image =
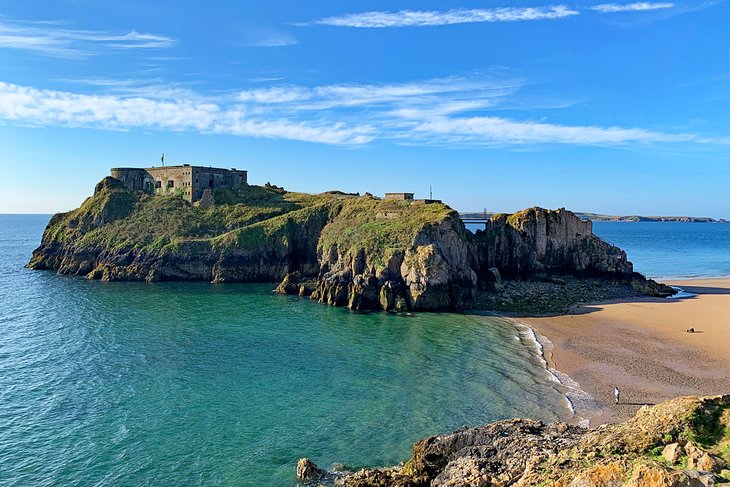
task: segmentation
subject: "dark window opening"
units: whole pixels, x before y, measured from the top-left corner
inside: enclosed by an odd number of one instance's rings
[[[208,184],[209,188],[213,188],[214,183],[213,179],[210,179]]]
[[[155,183],[155,187],[159,189],[160,187],[161,189],[161,181],[156,181]]]
[[[168,180],[167,183],[167,188],[174,188],[174,180]]]

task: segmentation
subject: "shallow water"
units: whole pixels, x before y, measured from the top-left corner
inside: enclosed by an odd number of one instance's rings
[[[208,485],[293,486],[296,459],[307,455],[323,466],[339,461],[351,467],[392,464],[408,458],[412,442],[424,436],[507,417],[526,416],[552,421],[567,413],[566,402],[530,344],[509,321],[491,317],[424,313],[409,317],[382,313],[358,314],[293,297],[272,295],[270,285],[213,285],[206,283],[105,283],[23,269],[49,217],[0,215],[0,485]]]

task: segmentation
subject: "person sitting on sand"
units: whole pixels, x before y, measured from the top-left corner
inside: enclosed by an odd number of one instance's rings
[[[695,331],[694,327],[691,327],[686,330],[687,333],[695,333]]]
[[[617,404],[618,405],[620,401],[620,389],[617,387],[615,387],[614,390],[615,404]]]

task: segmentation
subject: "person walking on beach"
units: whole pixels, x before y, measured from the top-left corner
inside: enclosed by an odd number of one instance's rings
[[[618,405],[620,401],[620,389],[616,386],[614,389],[615,404],[617,404]]]

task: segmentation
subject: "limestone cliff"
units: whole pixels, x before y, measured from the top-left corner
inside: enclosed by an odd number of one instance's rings
[[[507,420],[429,438],[416,442],[411,459],[397,467],[377,469],[365,469],[352,473],[334,473],[319,469],[309,460],[301,460],[297,473],[304,484],[332,484],[350,487],[443,487],[536,486],[581,487],[595,486],[670,487],[708,486],[730,481],[730,471],[726,469],[730,461],[730,395],[710,397],[690,397],[680,398],[657,405],[642,407],[634,418],[624,423],[600,426],[590,431],[563,423],[547,424],[527,419]]]
[[[478,231],[476,237],[483,266],[498,268],[504,278],[521,278],[540,275],[569,273],[583,277],[600,276],[631,278],[633,274],[633,268],[624,251],[603,241],[592,233],[592,222],[580,220],[572,212],[561,209],[554,211],[537,208],[532,208],[510,215],[496,215],[487,223],[484,231]]]
[[[566,274],[581,277],[596,277],[622,283],[632,283],[639,293],[664,296],[672,291],[635,274],[624,252],[593,236],[589,222],[583,222],[566,210],[551,211],[535,208],[511,215],[496,216],[476,236],[466,230],[457,213],[444,204],[386,200],[337,192],[316,195],[288,192],[280,188],[243,185],[238,188],[211,192],[203,204],[192,205],[180,197],[151,195],[126,189],[118,180],[108,177],[98,184],[93,195],[79,209],[53,216],[28,267],[104,280],[197,280],[219,282],[276,282],[280,292],[301,294],[324,303],[357,309],[422,310],[474,305],[482,301],[473,298],[486,289],[496,292],[500,274],[509,279],[545,279]]]

